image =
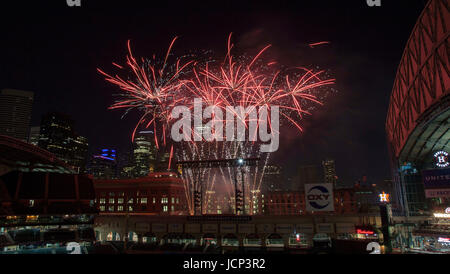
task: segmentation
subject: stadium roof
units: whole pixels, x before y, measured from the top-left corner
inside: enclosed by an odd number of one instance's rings
[[[399,65],[390,100],[386,124],[387,137],[394,157],[407,159],[423,157],[431,149],[437,149],[448,148],[449,133],[448,112],[449,107],[448,100],[450,93],[450,55],[448,50],[449,46],[450,24],[450,12],[447,0],[430,0],[417,22],[407,44],[401,61]]]
[[[30,171],[37,172],[46,172],[69,173],[74,173],[74,170],[64,162],[51,153],[36,146],[8,136],[0,135],[0,165],[5,166],[12,170]]]

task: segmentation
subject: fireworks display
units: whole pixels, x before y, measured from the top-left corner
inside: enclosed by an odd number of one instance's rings
[[[132,54],[129,41],[128,48],[127,64],[133,75],[126,80],[117,75],[112,76],[99,69],[100,73],[109,81],[121,89],[120,99],[113,104],[110,109],[125,109],[126,113],[133,109],[138,109],[142,115],[133,132],[132,138],[139,127],[150,128],[154,131],[155,143],[157,147],[159,142],[167,143],[171,125],[176,121],[171,115],[174,106],[185,106],[193,110],[194,97],[202,99],[203,107],[213,106],[226,112],[227,107],[241,107],[247,110],[257,110],[261,107],[265,107],[269,113],[273,107],[278,107],[282,126],[288,124],[303,132],[301,121],[305,115],[310,115],[314,107],[323,103],[324,89],[334,84],[334,79],[328,79],[325,71],[314,71],[303,67],[283,68],[275,61],[265,61],[263,57],[271,46],[264,47],[252,58],[233,55],[232,35],[230,34],[227,41],[227,51],[223,61],[206,61],[196,60],[194,56],[176,58],[171,62],[171,50],[177,38],[173,39],[164,58],[159,61],[154,55],[152,59],[141,59],[140,63]],[[169,168],[174,157],[179,161],[248,158],[255,157],[261,159],[260,164],[253,167],[243,167],[240,180],[246,181],[246,195],[260,191],[263,180],[265,168],[269,161],[270,153],[262,153],[259,148],[260,142],[246,137],[245,141],[227,140],[205,140],[202,135],[202,131],[215,129],[204,127],[200,128],[192,126],[191,134],[201,136],[200,141],[180,142],[171,145]],[[210,196],[218,190],[231,202],[237,173],[230,167],[225,168],[189,170],[182,171],[190,214],[194,213],[193,196],[202,184],[202,191],[206,196],[206,209]],[[242,115],[236,116],[247,129],[250,122],[255,122],[247,111]],[[268,131],[273,132],[270,121],[262,121],[257,117],[257,129],[262,122],[268,122]],[[121,70],[125,70],[122,66],[112,63]],[[222,118],[219,122],[225,123],[226,118]],[[211,120],[220,119],[212,115]],[[311,47],[325,43],[311,44]],[[257,132],[249,132],[249,137]]]

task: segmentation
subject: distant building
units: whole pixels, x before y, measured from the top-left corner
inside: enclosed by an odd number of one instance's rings
[[[73,128],[74,122],[70,117],[64,114],[58,113],[48,113],[42,117],[40,129],[40,136],[38,146],[52,153],[60,159],[67,163],[69,163],[71,159],[72,151],[71,147],[74,134]]]
[[[248,196],[249,201],[248,202],[246,201],[248,208],[246,206],[246,213],[252,215],[264,215],[265,213],[265,193],[260,190],[252,190]]]
[[[335,186],[337,182],[337,177],[335,165],[335,161],[330,159],[327,159],[322,162],[324,177],[324,182],[326,183],[333,184],[333,186]]]
[[[33,126],[35,127],[31,127],[29,132],[28,143],[32,144],[36,146],[38,146],[40,133],[40,126]]]
[[[34,93],[33,92],[10,89],[5,89],[0,91],[0,135],[5,135],[24,141],[28,141],[28,137],[31,118]]]
[[[74,131],[74,122],[68,115],[60,113],[49,113],[44,115],[41,121],[40,132],[38,146],[52,153],[60,159],[76,169],[78,172],[84,172],[86,165],[88,145],[88,141],[86,137],[78,136]]]
[[[79,173],[85,173],[88,155],[88,149],[89,145],[88,143],[88,139],[82,136],[76,136],[72,141],[72,156],[70,161],[69,162],[70,165],[77,167]]]
[[[157,215],[187,215],[188,211],[183,181],[176,173],[170,172],[156,172],[145,177],[133,179],[115,180],[94,180],[94,186],[96,190],[97,202],[101,214],[110,213],[118,214],[119,213],[145,213]]]
[[[120,174],[118,169],[117,160],[116,149],[101,149],[100,152],[93,155],[89,164],[88,169],[88,173],[92,175],[96,179],[118,179]]]
[[[135,137],[133,145],[134,167],[134,173],[135,177],[143,177],[147,176],[151,172],[155,172],[156,156],[156,147],[154,143],[154,137],[153,132],[147,131],[140,131]]]
[[[305,214],[305,200],[304,193],[300,191],[276,191],[267,193],[266,204],[266,215],[301,215]]]

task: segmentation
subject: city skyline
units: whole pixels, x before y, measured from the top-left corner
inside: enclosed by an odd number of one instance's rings
[[[178,2],[61,0],[56,3],[34,1],[28,6],[33,12],[26,11],[21,5],[0,5],[12,19],[0,16],[0,32],[5,42],[0,44],[0,254],[147,254],[151,264],[186,271],[201,268],[219,270],[223,267],[258,270],[261,260],[280,273],[275,264],[282,260],[302,268],[299,254],[450,254],[450,74],[449,65],[450,11],[449,0],[328,0],[270,1],[261,0],[210,2],[182,1]],[[156,254],[179,254],[166,263]],[[211,262],[202,255],[219,255]],[[248,259],[258,253],[261,259]]]
[[[26,22],[15,22],[15,29],[21,29],[20,37],[6,29],[12,43],[2,45],[1,53],[8,63],[2,71],[2,84],[8,87],[33,90],[36,97],[32,125],[37,125],[41,115],[52,110],[64,110],[76,120],[81,135],[88,138],[93,147],[127,147],[131,141],[131,132],[138,119],[138,113],[132,113],[122,120],[120,112],[107,110],[118,90],[113,85],[108,85],[96,71],[97,67],[110,67],[110,62],[123,63],[126,50],[126,40],[131,39],[137,56],[146,56],[167,46],[171,38],[178,35],[179,40],[173,49],[180,53],[191,47],[207,50],[211,49],[218,54],[224,52],[225,38],[230,32],[234,32],[234,41],[243,48],[254,49],[266,43],[272,44],[274,55],[280,60],[290,64],[317,65],[329,71],[337,80],[337,95],[328,97],[325,105],[303,120],[306,131],[292,140],[287,132],[281,135],[283,142],[273,159],[283,165],[290,178],[294,176],[298,165],[319,164],[326,158],[335,159],[339,178],[350,183],[366,176],[377,182],[390,177],[384,129],[385,115],[398,61],[403,51],[403,47],[424,4],[420,1],[409,1],[407,5],[386,3],[386,7],[379,10],[367,7],[363,1],[350,1],[345,3],[307,4],[308,9],[297,9],[298,14],[281,9],[296,4],[283,2],[279,4],[258,5],[254,11],[247,14],[245,22],[235,20],[251,6],[234,4],[206,15],[208,20],[215,20],[217,24],[207,27],[203,26],[202,8],[188,7],[179,4],[167,14],[168,7],[161,3],[152,7],[158,11],[148,22],[144,14],[133,14],[132,18],[126,11],[144,4],[133,3],[128,6],[86,4],[86,9],[68,9],[58,6],[49,6],[49,12],[56,8],[59,12],[56,18],[62,23],[54,25],[43,17],[36,18],[31,15],[27,20],[33,20],[34,26],[25,28]],[[4,54],[11,51],[21,58],[20,64],[25,64],[24,71],[21,75],[10,74],[19,64],[19,60],[12,60]],[[147,34],[142,23],[150,25],[164,19],[168,24],[159,24],[158,28]],[[100,8],[106,11],[95,18],[90,18],[86,10]],[[125,17],[123,22],[112,21],[119,8],[125,10],[119,14]],[[407,8],[403,19],[388,15]],[[308,44],[325,40],[331,43],[311,48]],[[16,45],[20,41],[33,46],[33,50],[29,51],[26,46]],[[190,28],[183,27],[184,20],[189,20]],[[63,63],[72,64],[59,70]],[[232,19],[224,19],[232,11]],[[365,26],[363,31],[354,22]],[[296,28],[301,28],[300,35],[296,35]],[[184,12],[184,7],[190,11],[191,16]],[[91,29],[90,24],[95,22],[96,26]],[[61,35],[63,39],[53,40]],[[49,70],[56,75],[49,76]],[[387,44],[380,40],[392,41]],[[359,44],[354,49],[351,44]],[[30,69],[37,66],[42,69]],[[202,38],[207,33],[208,39]]]

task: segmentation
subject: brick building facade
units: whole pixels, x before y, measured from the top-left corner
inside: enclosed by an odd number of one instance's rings
[[[120,214],[147,213],[151,215],[188,215],[185,191],[182,179],[176,173],[170,172],[158,172],[149,174],[147,177],[132,179],[110,180],[94,180],[94,184],[96,195],[96,200],[98,208],[101,214]]]
[[[267,198],[265,200],[265,215],[303,215],[307,214],[306,210],[305,197],[304,192],[298,191],[275,191],[266,193]],[[355,194],[353,189],[335,189],[334,191],[335,209],[334,214],[350,214],[358,212],[356,199],[355,198]],[[320,212],[315,212],[315,214],[320,214]]]

